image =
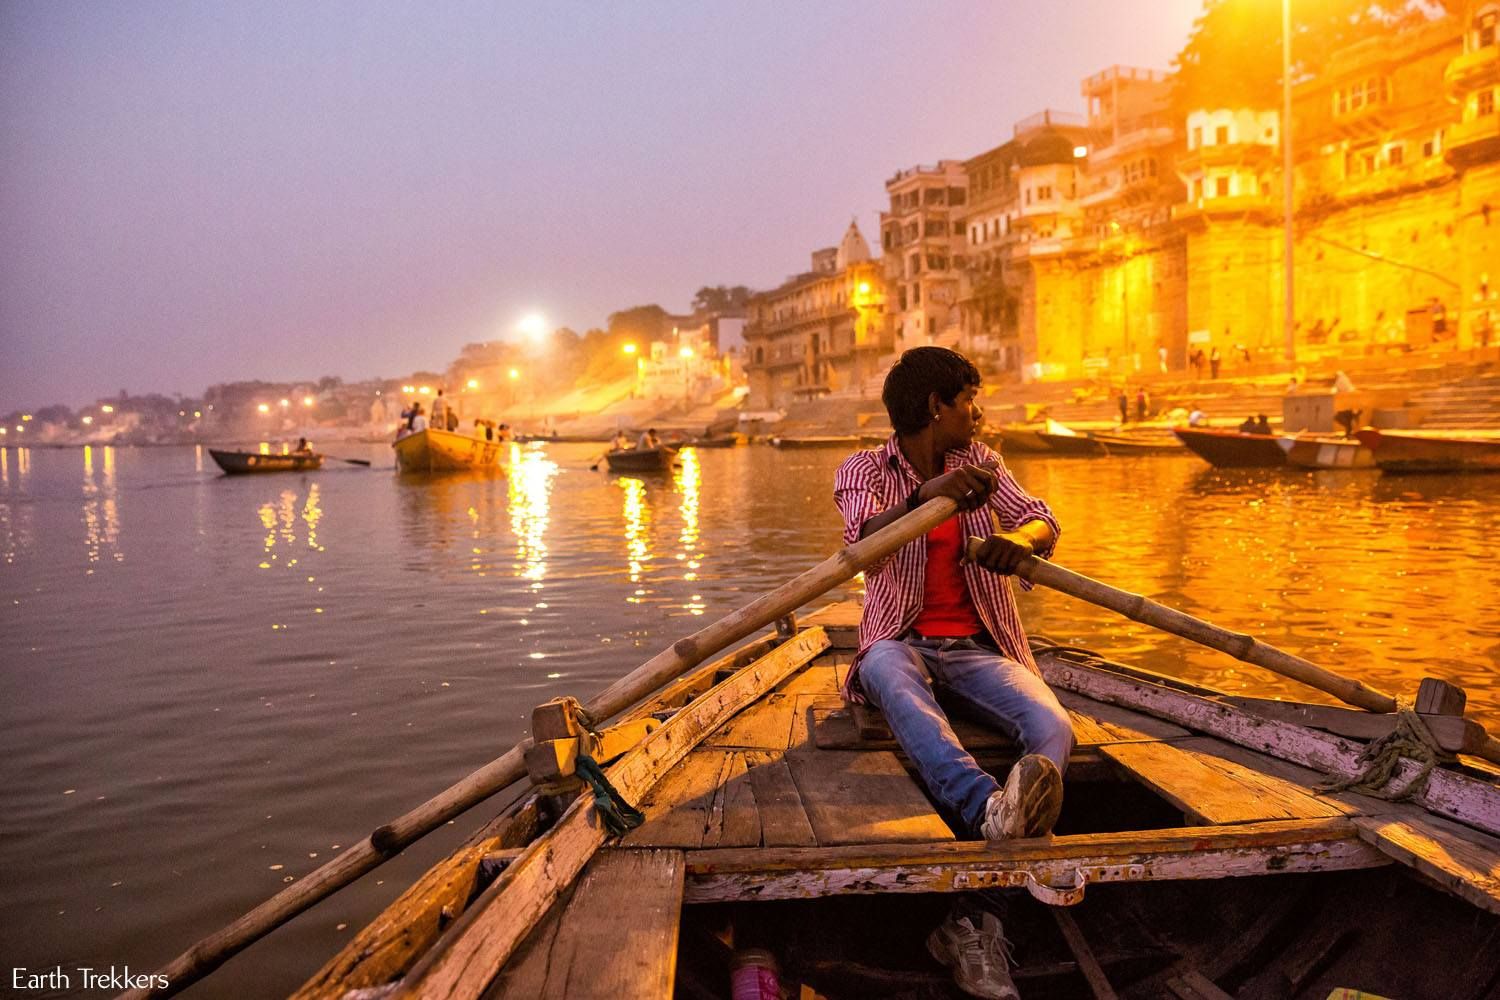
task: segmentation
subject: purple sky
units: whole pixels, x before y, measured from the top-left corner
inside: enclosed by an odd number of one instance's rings
[[[1096,0],[947,3],[721,3],[503,4],[494,2],[94,3],[5,0],[0,18],[0,409],[86,401],[121,390],[197,393],[213,382],[245,378],[361,377],[445,366],[465,342],[506,336],[529,309],[582,332],[616,309],[653,301],[681,311],[701,284],[769,286],[806,267],[809,250],[836,242],[852,216],[874,241],[885,178],[901,167],[975,155],[1007,139],[1014,121],[1044,107],[1082,111],[1081,78],[1115,63],[1165,68],[1186,36],[1201,0]]]

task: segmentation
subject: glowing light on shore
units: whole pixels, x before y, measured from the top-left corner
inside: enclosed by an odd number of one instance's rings
[[[622,352],[627,355],[632,355],[636,354],[638,349],[636,344],[632,343],[627,343],[623,345]]]
[[[269,413],[270,409],[269,404],[262,403],[257,405],[257,409],[259,413],[264,414]]]
[[[415,392],[415,385],[403,385],[401,392],[409,394]]]
[[[511,368],[508,372],[508,377],[513,380],[519,379],[520,373],[516,368]]]
[[[115,409],[112,405],[105,404],[100,407],[101,411],[106,414],[114,413]]]
[[[290,406],[290,402],[289,399],[284,398],[279,401],[279,405],[283,408],[286,408]]]
[[[93,417],[86,415],[81,418],[81,422],[86,426],[93,424]]]
[[[481,387],[477,379],[472,379],[467,380],[466,387],[472,390],[476,390]]]
[[[430,386],[423,385],[418,388],[418,393],[422,395],[427,395],[431,394],[432,390]]]
[[[546,332],[546,320],[540,313],[533,312],[523,316],[515,328],[521,333],[538,343],[542,341]]]
[[[312,407],[315,403],[314,397],[310,396],[304,396],[301,403],[306,407]]]
[[[694,352],[692,348],[687,346],[685,346],[679,349],[679,356],[685,359],[689,359],[694,356]]]
[[[1085,145],[1074,146],[1073,153],[1074,158],[1083,158],[1087,156],[1089,151],[1088,147]]]

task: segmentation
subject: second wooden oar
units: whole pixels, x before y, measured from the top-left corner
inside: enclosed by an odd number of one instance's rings
[[[172,995],[192,984],[258,939],[376,867],[408,845],[524,776],[524,742],[403,816],[383,826],[339,856],[195,945],[158,971],[158,977],[170,984],[163,988],[129,990],[120,1000]],[[623,711],[678,675],[840,585],[952,516],[958,508],[950,498],[936,498],[877,532],[845,548],[780,587],[664,650],[584,705],[590,716],[601,722]]]
[[[1029,555],[1015,571],[1021,578],[1116,612],[1131,619],[1224,652],[1242,661],[1262,667],[1320,690],[1354,706],[1378,713],[1396,712],[1396,699],[1357,681],[1329,671],[1303,658],[1264,643],[1247,634],[1234,632],[1146,598],[1108,585],[1050,562]],[[982,539],[970,537],[965,553],[970,556]]]

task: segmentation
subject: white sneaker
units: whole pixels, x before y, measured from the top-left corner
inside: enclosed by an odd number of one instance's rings
[[[1019,993],[1009,972],[1012,962],[1009,943],[1005,940],[999,918],[985,911],[977,916],[949,917],[930,933],[926,943],[928,951],[935,960],[952,969],[955,984],[967,994],[987,1000],[1019,1000]]]
[[[1012,768],[1002,789],[991,794],[986,806],[986,814],[981,826],[981,833],[988,840],[992,841],[1041,836],[1050,832],[1058,817],[1062,802],[1062,778],[1056,766],[1050,759],[1038,754],[1028,754],[1020,759]]]

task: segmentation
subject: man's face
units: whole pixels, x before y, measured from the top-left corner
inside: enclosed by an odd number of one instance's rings
[[[975,434],[983,422],[983,412],[977,401],[979,386],[969,386],[962,390],[950,405],[938,399],[939,420],[938,424],[947,439],[953,442],[955,446],[971,443]]]

